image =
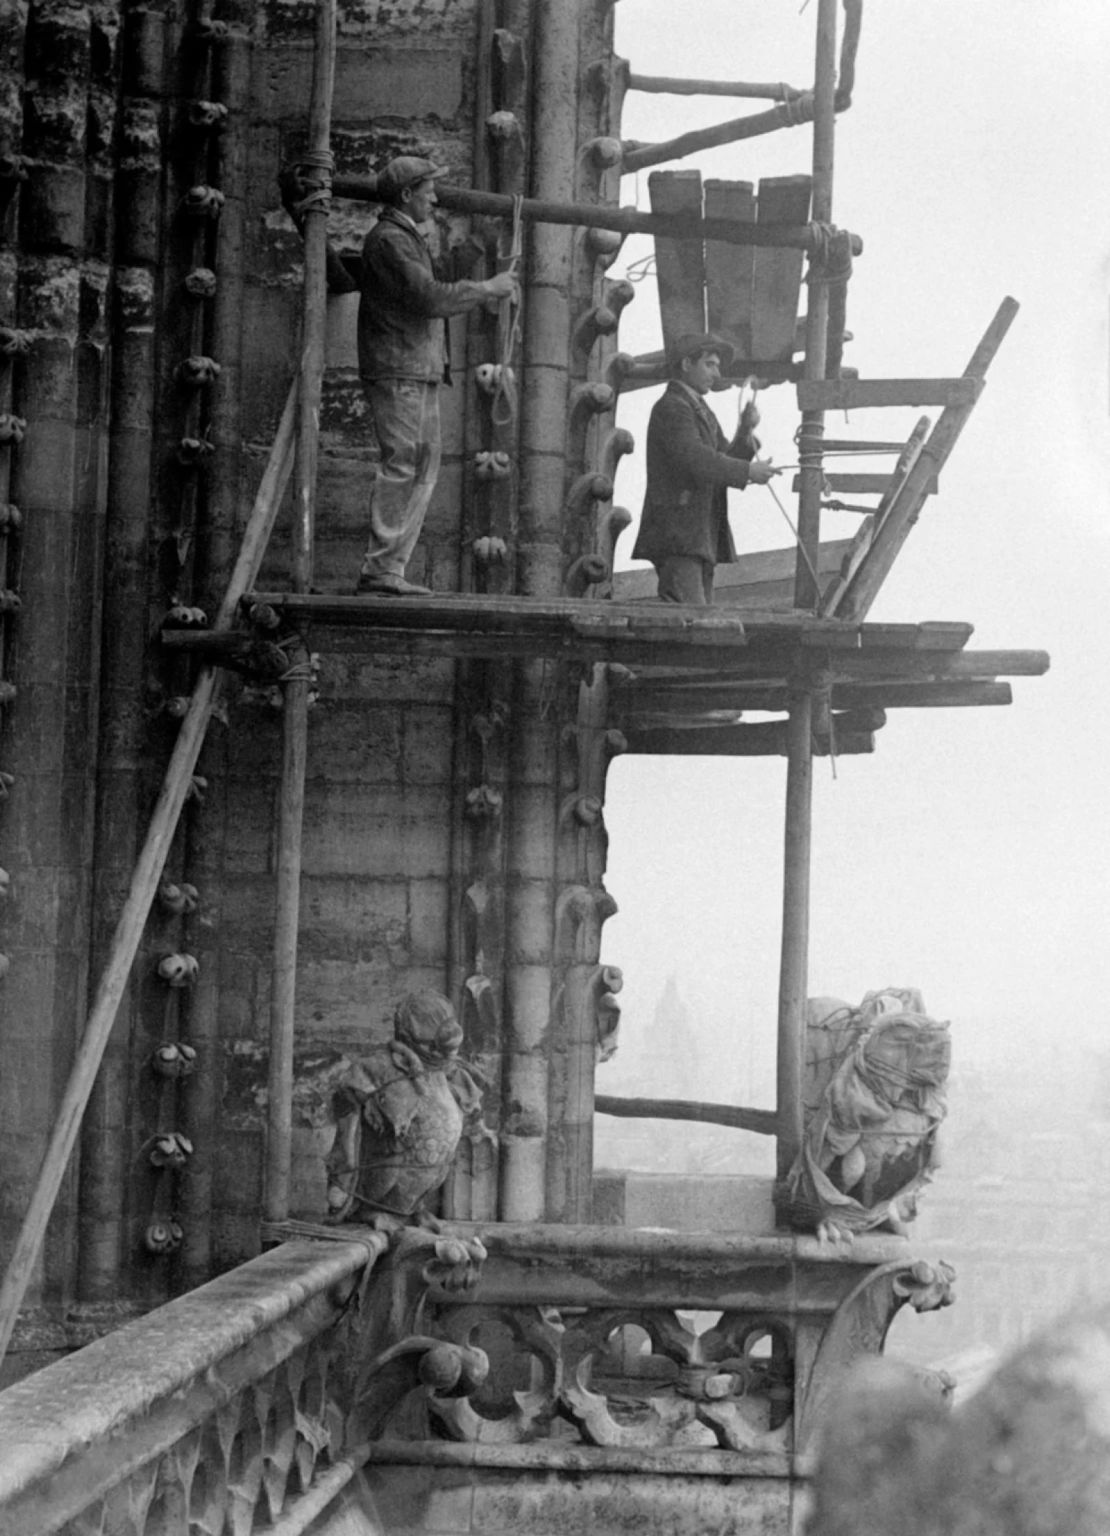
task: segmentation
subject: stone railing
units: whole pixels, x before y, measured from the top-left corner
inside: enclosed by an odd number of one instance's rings
[[[829,1384],[849,1360],[878,1352],[897,1308],[940,1306],[948,1297],[950,1274],[910,1258],[904,1240],[868,1238],[840,1250],[804,1237],[742,1237],[590,1227],[456,1225],[443,1235],[410,1228],[390,1239],[366,1229],[333,1228],[330,1241],[298,1237],[0,1393],[0,1536],[243,1536],[329,1530],[324,1512],[356,1478],[364,1530],[387,1529],[468,1533],[538,1530],[527,1511],[542,1493],[546,1520],[570,1497],[594,1501],[599,1522],[612,1501],[641,1503],[647,1529],[683,1509],[723,1519],[723,1501],[742,1499],[774,1521],[790,1518],[793,1494]]]
[[[267,1527],[305,1495],[315,1478],[332,1467],[329,1455],[343,1375],[342,1344],[351,1302],[363,1274],[383,1247],[356,1241],[286,1243],[0,1393],[0,1531],[5,1536],[135,1536],[144,1532],[248,1533]]]

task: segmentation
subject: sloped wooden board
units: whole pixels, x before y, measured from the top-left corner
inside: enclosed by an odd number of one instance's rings
[[[708,330],[731,343],[736,350],[737,360],[752,358],[752,290],[755,248],[708,241],[705,250]],[[705,218],[753,222],[757,216],[753,183],[709,180],[704,187]]]
[[[655,238],[656,268],[664,346],[668,353],[680,336],[705,332],[705,266],[704,245],[699,241]],[[702,215],[702,185],[700,172],[691,170],[654,172],[649,178],[649,195],[653,213],[700,219]]]
[[[803,260],[803,252],[791,249],[759,248],[754,251],[752,306],[752,355],[757,359],[790,359],[794,350]],[[801,224],[808,222],[812,182],[808,175],[762,179],[758,186],[757,219],[758,224],[776,223]]]

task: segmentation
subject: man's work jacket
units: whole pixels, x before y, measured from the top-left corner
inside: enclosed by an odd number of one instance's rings
[[[363,243],[357,335],[360,377],[364,380],[405,379],[439,383],[447,377],[445,317],[478,307],[486,297],[481,283],[465,280],[448,283],[437,281],[428,245],[412,220],[394,208],[385,208]]]
[[[736,552],[727,517],[727,487],[746,488],[749,476],[748,463],[758,452],[758,441],[752,436],[728,443],[713,412],[690,387],[673,379],[652,410],[647,434],[647,486],[642,519],[632,556],[656,563],[669,556],[695,557],[713,564],[736,560]]]

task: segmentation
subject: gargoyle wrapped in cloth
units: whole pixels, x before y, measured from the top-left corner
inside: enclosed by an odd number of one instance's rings
[[[449,1000],[434,991],[417,991],[404,997],[394,1013],[394,1040],[367,1050],[357,1061],[346,1063],[331,1098],[337,1126],[335,1140],[327,1161],[329,1222],[355,1220],[370,1223],[381,1213],[394,1218],[413,1217],[424,1199],[444,1183],[463,1133],[475,1139],[493,1139],[481,1116],[481,1089],[457,1057],[463,1034]]]
[[[811,999],[807,1007],[807,1044],[804,1139],[801,1152],[790,1177],[791,1213],[795,1227],[839,1238],[883,1226],[898,1232],[916,1215],[916,1197],[937,1163],[937,1132],[947,1110],[945,1092],[950,1063],[949,1026],[926,1015],[920,993],[905,988],[868,993],[858,1008],[831,998]]]

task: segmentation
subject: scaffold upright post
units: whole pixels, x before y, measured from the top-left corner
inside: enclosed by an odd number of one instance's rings
[[[307,743],[307,716],[311,682],[309,657],[303,645],[295,656],[284,684],[283,745],[277,832],[276,887],[268,1079],[268,1113],[264,1207],[267,1220],[280,1222],[289,1216],[292,1138],[292,1105],[296,980]],[[312,583],[318,440],[326,334],[326,227],[331,185],[330,127],[336,45],[336,0],[318,0],[306,168],[319,189],[304,208],[304,278],[298,427],[295,470],[291,584],[295,593],[309,592]]]
[[[803,676],[791,691],[784,840],[783,918],[781,952],[777,1049],[778,1179],[786,1179],[802,1147],[808,957],[812,800],[812,694]],[[835,110],[837,0],[819,0],[815,57],[812,217],[816,223],[831,223]],[[819,596],[812,572],[818,568],[822,463],[819,441],[823,431],[823,413],[807,413],[802,423],[803,443],[818,442],[815,458],[802,454],[795,606],[813,612]],[[827,287],[819,283],[810,283],[806,325],[805,378],[822,378],[825,372],[828,307]]]

